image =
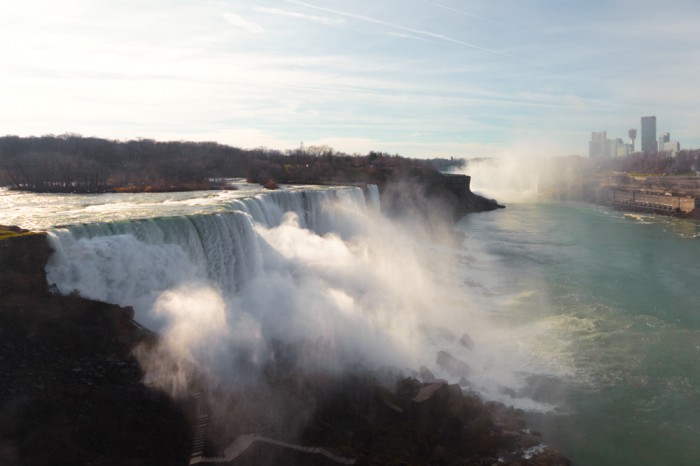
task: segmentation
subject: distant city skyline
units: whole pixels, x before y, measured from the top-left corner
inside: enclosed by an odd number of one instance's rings
[[[609,138],[607,131],[594,131],[590,133],[590,139],[588,143],[588,156],[606,158],[628,155],[633,153],[640,152],[647,154],[651,154],[659,152],[667,155],[674,156],[681,150],[681,145],[680,141],[671,139],[671,131],[663,131],[657,138],[657,120],[655,115],[643,116],[640,119],[641,147],[637,150],[635,143],[638,133],[637,128],[631,128],[627,130],[627,143],[621,137]]]
[[[215,141],[245,148],[261,146],[283,149],[324,144],[348,153],[376,150],[416,157],[514,156],[587,154],[590,131],[599,128],[624,139],[628,128],[639,128],[639,115],[659,115],[659,127],[686,148],[700,146],[700,92],[695,79],[700,69],[697,53],[697,26],[700,22],[700,3],[678,0],[670,8],[661,2],[621,0],[616,2],[564,3],[547,0],[487,2],[448,0],[390,0],[380,1],[302,0],[127,2],[111,0],[28,0],[0,4],[0,61],[0,134],[34,135],[72,133],[117,139],[150,138],[161,140]]]

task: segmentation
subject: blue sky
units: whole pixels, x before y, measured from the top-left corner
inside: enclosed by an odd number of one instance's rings
[[[638,128],[641,115],[657,115],[657,127],[687,148],[700,148],[700,1],[668,1],[406,0],[263,0],[259,1],[151,0],[24,0],[0,5],[0,134],[37,135],[71,132],[114,139],[207,140],[243,147],[264,146],[279,149],[325,144],[348,153],[378,150],[410,156],[514,156],[586,154],[591,131],[607,130],[610,137],[625,137],[627,128]]]

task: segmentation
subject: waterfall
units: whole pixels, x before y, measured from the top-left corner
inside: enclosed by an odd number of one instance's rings
[[[345,187],[333,189],[312,189],[301,191],[274,191],[232,201],[222,213],[144,219],[103,223],[78,224],[52,230],[48,236],[55,252],[47,266],[47,280],[64,294],[76,291],[85,297],[135,307],[138,317],[148,324],[155,324],[146,314],[160,293],[184,283],[207,284],[230,296],[239,291],[262,269],[262,248],[266,247],[255,227],[273,228],[283,224],[286,215],[295,217],[300,227],[319,233],[326,233],[342,227],[338,222],[337,209],[366,210],[365,197],[359,188]]]
[[[299,371],[344,371],[359,367],[403,371],[425,367],[436,377],[471,386],[493,398],[502,399],[501,387],[518,387],[524,377],[522,368],[537,365],[529,360],[530,353],[507,345],[491,335],[489,290],[478,281],[487,276],[491,266],[473,275],[481,260],[475,243],[468,252],[448,245],[455,238],[435,238],[436,232],[409,228],[399,219],[383,218],[378,210],[378,189],[369,185],[366,199],[360,187],[288,189],[242,196],[221,196],[219,204],[207,197],[206,209],[186,210],[199,213],[69,225],[48,232],[54,252],[47,265],[47,279],[61,294],[76,292],[85,297],[134,308],[136,321],[161,335],[159,348],[169,356],[161,363],[146,366],[146,371],[166,387],[183,386],[191,373],[212,375],[216,383],[239,385],[254,382],[265,368],[274,367],[280,354],[293,354],[292,366]],[[142,211],[136,198],[128,204],[138,214]],[[186,199],[193,206],[199,205],[198,197]]]
[[[373,184],[367,185],[368,200],[368,204],[370,208],[375,210],[376,212],[380,212],[380,196],[378,186]]]

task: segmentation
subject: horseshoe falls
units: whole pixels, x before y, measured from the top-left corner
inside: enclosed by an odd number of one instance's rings
[[[382,215],[375,187],[364,193],[358,188],[303,187],[264,192],[242,185],[240,191],[88,196],[0,193],[0,222],[48,230],[55,252],[47,267],[48,280],[60,293],[75,293],[135,308],[137,322],[157,332],[184,369],[192,367],[221,384],[253,385],[261,369],[274,355],[270,348],[278,342],[297,346],[298,370],[338,372],[360,368],[397,371],[418,376],[422,368],[486,399],[499,401],[524,410],[532,427],[544,433],[545,440],[580,465],[695,465],[700,455],[700,314],[697,307],[700,276],[700,226],[690,221],[665,217],[629,215],[586,204],[525,200],[498,211],[468,215],[455,225],[452,237],[442,239],[415,219],[389,219]],[[444,352],[464,363],[462,372],[437,361]]]

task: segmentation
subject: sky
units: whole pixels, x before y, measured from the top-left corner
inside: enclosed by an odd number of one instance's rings
[[[212,141],[244,148],[263,147],[282,150],[322,144],[343,152],[366,154],[370,149],[414,157],[481,157],[485,156],[586,155],[591,131],[607,131],[609,137],[626,139],[627,128],[640,128],[640,116],[656,115],[658,132],[667,132],[685,148],[700,148],[700,4],[697,0],[588,0],[353,0],[217,0],[26,0],[0,3],[0,133],[24,136],[71,133],[122,140],[133,139]]]

